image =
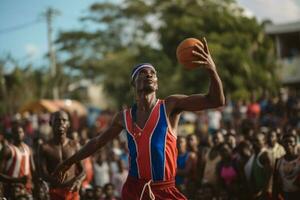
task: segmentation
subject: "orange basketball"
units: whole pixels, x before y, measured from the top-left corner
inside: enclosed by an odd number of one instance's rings
[[[203,49],[204,47],[203,43],[199,40],[194,38],[188,38],[184,40],[178,45],[176,52],[177,59],[179,63],[183,65],[185,69],[192,69],[199,65],[191,62],[194,61],[195,61],[195,57],[192,52],[196,47],[196,43],[200,44],[200,45]]]

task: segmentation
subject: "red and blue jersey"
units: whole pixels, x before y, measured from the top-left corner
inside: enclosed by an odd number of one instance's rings
[[[135,122],[136,105],[129,109],[124,110],[124,118],[127,134],[129,154],[129,176],[139,179],[157,181],[163,181],[174,180],[176,173],[176,161],[177,157],[176,138],[171,129],[167,118],[165,104],[163,100],[158,100],[143,128],[140,128]]]

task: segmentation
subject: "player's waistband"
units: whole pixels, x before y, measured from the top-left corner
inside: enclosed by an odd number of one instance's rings
[[[156,189],[164,189],[172,187],[175,187],[175,179],[170,179],[172,180],[160,181],[152,181],[150,182],[151,188],[155,190]],[[149,180],[139,179],[133,178],[135,177],[128,176],[126,180],[134,183],[138,185],[145,185],[148,181],[149,183]]]

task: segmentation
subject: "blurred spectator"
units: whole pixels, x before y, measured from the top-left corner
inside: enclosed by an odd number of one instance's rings
[[[220,152],[220,148],[223,142],[224,142],[224,138],[221,132],[220,133],[219,131],[215,133],[213,137],[213,145],[207,152],[205,156],[204,163],[205,161],[204,168],[204,172],[202,182],[202,184],[207,184],[211,185],[215,190],[217,185],[217,180],[216,167],[218,163],[221,159]]]
[[[236,164],[233,159],[232,156],[232,151],[231,147],[227,144],[223,143],[220,148],[221,161],[217,164],[216,171],[218,179],[218,193],[223,194],[229,199],[236,199],[238,191],[238,172]],[[221,198],[223,198],[224,199],[225,198],[221,196]]]
[[[24,142],[25,133],[23,128],[17,120],[12,126],[12,133],[13,139],[12,143],[5,143],[1,152],[0,158],[0,173],[3,173],[7,178],[4,184],[4,197],[10,197],[15,198],[19,195],[25,194],[31,197],[32,191],[32,178],[34,175],[35,170],[35,166],[33,162],[33,156],[31,148],[27,145]]]
[[[270,157],[271,161],[271,165],[273,168],[275,164],[275,160],[281,157],[285,154],[285,150],[284,150],[283,146],[278,143],[278,137],[276,131],[274,129],[267,132],[268,150]]]
[[[103,200],[119,200],[119,198],[115,196],[115,186],[111,183],[107,183],[106,185],[105,183],[104,190],[104,195],[105,193]]]
[[[254,94],[251,94],[251,101],[247,108],[247,118],[249,119],[256,125],[258,121],[260,114],[260,106],[257,102]]]
[[[122,188],[126,180],[128,175],[128,171],[125,167],[125,162],[119,159],[117,162],[118,166],[118,172],[112,174],[112,181],[111,181],[114,186],[115,186],[116,190],[116,196],[118,196],[120,197],[122,192]]]
[[[300,159],[299,154],[296,149],[297,143],[297,138],[292,133],[288,133],[282,136],[283,144],[286,154],[277,160],[276,161],[273,177],[274,177],[273,186],[273,199],[281,199],[290,200],[294,200],[299,199],[300,191]]]
[[[264,134],[260,133],[259,133],[254,136],[253,143],[254,155],[252,155],[246,164],[245,168],[246,170],[245,174],[249,185],[252,198],[255,199],[259,200],[259,199],[263,200],[270,199],[270,194],[268,194],[269,184],[270,179],[272,171],[271,162],[271,161],[267,152],[266,145],[266,139]]]
[[[96,200],[94,193],[94,189],[92,188],[86,188],[84,195],[82,199],[85,200]]]
[[[177,173],[175,179],[176,186],[181,192],[185,194],[185,176],[182,172],[182,174],[179,173],[182,171],[186,168],[186,164],[188,159],[188,155],[186,138],[183,136],[178,136],[177,139],[177,147],[178,151],[177,164]]]
[[[226,104],[223,109],[222,115],[222,119],[224,123],[225,128],[227,129],[231,129],[233,125],[233,103],[229,95],[228,95],[226,99]]]
[[[99,186],[95,186],[94,189],[94,199],[97,200],[101,200],[102,199],[104,194],[103,193],[103,188]]]
[[[109,173],[110,175],[109,165],[106,159],[107,157],[106,153],[104,149],[102,149],[95,158],[96,158],[95,162],[94,163],[94,177],[95,185],[98,186],[102,187],[106,184],[110,182],[110,180]]]
[[[210,134],[214,134],[216,131],[220,129],[221,125],[221,119],[222,115],[220,111],[217,109],[213,109],[215,110],[209,110],[208,113],[208,131]]]
[[[71,115],[71,131],[76,132],[78,132],[80,127],[80,118],[77,112],[78,111],[74,111]]]

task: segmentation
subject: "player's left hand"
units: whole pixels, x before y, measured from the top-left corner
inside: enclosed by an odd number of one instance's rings
[[[204,47],[201,46],[203,45],[198,44],[194,45],[196,46],[196,49],[192,51],[193,54],[196,58],[196,60],[192,61],[192,63],[199,64],[199,66],[204,68],[208,70],[215,71],[216,69],[215,63],[214,62],[211,56],[210,52],[208,48],[207,42],[205,38],[204,38],[200,41],[203,43]]]

